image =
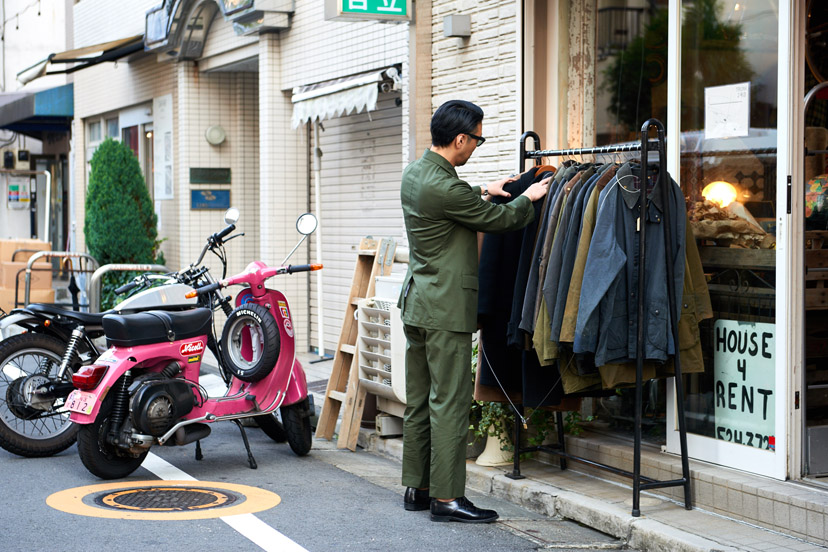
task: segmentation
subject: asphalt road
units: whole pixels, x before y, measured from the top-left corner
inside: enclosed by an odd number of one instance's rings
[[[113,482],[100,481],[83,467],[75,446],[54,457],[38,459],[21,458],[0,449],[0,466],[3,476],[0,509],[4,521],[0,537],[1,551],[114,551],[171,550],[236,551],[277,550],[281,552],[302,551],[412,551],[433,550],[464,551],[593,550],[624,549],[617,540],[571,522],[546,518],[493,498],[469,495],[478,505],[497,509],[502,518],[497,523],[484,525],[431,522],[428,513],[403,511],[399,463],[360,450],[355,453],[335,449],[334,443],[315,439],[312,453],[301,458],[294,455],[287,444],[276,444],[255,427],[247,430],[259,469],[250,470],[238,428],[232,423],[214,424],[212,435],[202,442],[204,460],[195,461],[193,444],[183,447],[154,447],[150,457],[131,477]],[[136,512],[96,505],[94,499],[162,484],[161,479],[187,480],[195,488],[248,486],[278,494],[279,504],[254,513],[235,514],[230,506],[212,509],[206,515],[223,516],[207,519],[161,520],[123,519]],[[260,498],[241,491],[234,505],[259,505]],[[61,511],[46,503],[53,494],[75,488],[50,500],[69,511]],[[112,482],[114,489],[85,488]],[[103,512],[116,518],[97,517]]]

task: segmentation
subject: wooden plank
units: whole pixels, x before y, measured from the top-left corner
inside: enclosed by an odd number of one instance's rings
[[[703,266],[706,268],[732,268],[775,269],[776,265],[776,250],[766,249],[748,249],[717,247],[699,247],[699,252]]]
[[[346,395],[344,392],[336,391],[331,391],[328,393],[328,397],[335,400],[339,401],[341,403],[345,401]]]
[[[340,347],[341,352],[349,354],[354,355],[356,351],[356,349],[355,345],[348,344],[344,344]]]

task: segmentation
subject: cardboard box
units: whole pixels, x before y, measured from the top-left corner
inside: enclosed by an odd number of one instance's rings
[[[54,289],[44,289],[36,290],[32,289],[30,296],[30,303],[54,303]],[[0,308],[8,312],[15,307],[15,289],[0,288]],[[25,291],[21,289],[18,296],[22,307]]]
[[[28,262],[0,262],[0,287],[15,290],[15,279],[18,283],[18,287],[21,291],[25,290],[25,283],[26,279],[25,270]],[[32,266],[31,279],[31,290],[40,289],[51,289],[52,283],[52,264],[45,262],[37,262]],[[23,272],[19,271],[23,268]]]
[[[11,261],[15,251],[22,249],[41,251],[49,251],[52,249],[51,244],[40,240],[24,239],[8,239],[4,240],[0,240],[0,262]],[[27,262],[29,258],[33,253],[30,252],[26,253],[21,252],[14,256],[14,261],[19,262]]]

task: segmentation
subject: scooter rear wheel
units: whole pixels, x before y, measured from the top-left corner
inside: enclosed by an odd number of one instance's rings
[[[260,429],[270,438],[277,443],[283,443],[287,441],[288,436],[283,424],[277,419],[275,411],[274,413],[254,417]]]
[[[256,382],[267,376],[274,368],[278,359],[280,350],[280,336],[276,321],[267,308],[253,303],[247,303],[234,310],[228,317],[223,329],[221,339],[221,352],[225,365],[236,378],[248,382]]]
[[[150,450],[146,450],[136,458],[119,450],[106,439],[109,432],[111,421],[111,415],[117,393],[112,389],[102,403],[97,417],[93,423],[81,426],[78,435],[78,449],[80,457],[84,465],[92,474],[103,479],[118,479],[128,476],[138,468],[146,457]]]

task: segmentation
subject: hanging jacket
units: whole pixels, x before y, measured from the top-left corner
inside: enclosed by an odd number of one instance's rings
[[[584,281],[590,283],[589,288],[582,288],[573,349],[576,353],[595,353],[596,366],[635,359],[637,355],[639,244],[639,202],[642,188],[647,189],[648,178],[639,184],[640,169],[627,164],[622,166],[607,189],[598,210],[596,225],[585,268]],[[662,361],[677,352],[669,323],[669,301],[673,301],[677,312],[681,312],[680,304],[685,265],[684,237],[686,220],[684,199],[677,184],[669,177],[665,185],[657,184],[649,194],[646,227],[646,260],[644,309],[643,354],[645,359]],[[671,246],[675,296],[668,298],[666,267],[666,246],[663,225],[665,210],[672,224]]]

